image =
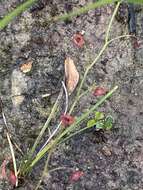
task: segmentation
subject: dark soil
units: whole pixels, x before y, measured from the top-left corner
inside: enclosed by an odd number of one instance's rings
[[[50,16],[55,16],[59,14],[73,10],[77,7],[83,6],[92,0],[59,1],[55,0],[51,1],[42,0],[36,6],[25,12],[0,32],[0,96],[3,102],[4,110],[12,137],[25,154],[28,152],[50,112],[51,108],[57,97],[62,86],[61,81],[64,80],[64,60],[68,55],[73,59],[82,78],[84,72],[87,66],[96,56],[104,43],[104,37],[114,6],[114,5],[97,9],[88,13],[69,20],[50,24],[42,26],[42,23]],[[92,131],[75,137],[58,148],[50,159],[50,169],[58,167],[65,167],[64,169],[52,172],[46,175],[39,189],[48,190],[130,190],[143,190],[143,184],[143,90],[143,8],[137,9],[136,13],[137,23],[137,36],[139,47],[135,47],[133,40],[129,39],[124,39],[113,42],[95,65],[90,72],[84,85],[84,91],[89,86],[95,83],[108,89],[115,85],[119,85],[119,90],[99,109],[102,111],[113,116],[115,120],[113,130],[109,132],[98,132]],[[31,174],[17,190],[31,190],[35,189],[41,175],[44,165],[44,158],[33,170]],[[0,148],[1,152],[0,157],[0,164],[10,155],[10,151],[7,141],[2,117],[0,117]],[[111,33],[111,38],[128,33],[128,19],[124,18],[124,22],[120,22],[119,16],[114,22]],[[75,116],[80,115],[92,106],[98,100],[90,94],[88,97],[84,97],[74,111]],[[0,1],[0,18],[22,1],[15,0]],[[83,48],[78,48],[73,42],[72,38],[74,34],[84,31],[85,44]],[[25,74],[20,70],[21,64],[29,60],[33,62],[33,66],[31,71]],[[69,178],[72,172],[78,170],[83,170],[84,174],[77,182],[71,182]],[[5,181],[0,181],[0,189],[4,190],[8,190],[13,188]],[[64,97],[61,98],[61,107],[56,117],[60,116],[64,101]],[[17,151],[16,156],[19,163],[22,158],[21,155]],[[52,121],[51,126],[54,127],[58,119]],[[71,97],[71,103],[75,96],[75,92]],[[41,96],[46,94],[49,94],[45,99]],[[48,130],[44,137],[48,137]]]

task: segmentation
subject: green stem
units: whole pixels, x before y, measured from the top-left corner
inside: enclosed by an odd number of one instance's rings
[[[73,17],[78,16],[82,14],[86,13],[91,10],[95,10],[94,9],[102,6],[105,5],[115,2],[115,0],[102,0],[92,3],[90,3],[85,6],[74,11],[69,13],[65,13],[65,14],[54,17],[52,20],[56,21],[61,20],[71,19]]]
[[[83,120],[87,118],[89,115],[90,114],[97,109],[100,105],[104,103],[106,99],[107,99],[117,90],[118,86],[115,86],[114,88],[98,101],[93,107],[89,109],[89,111],[83,114],[82,115],[82,116],[78,118],[76,122],[66,129],[60,134],[56,138],[56,139],[51,142],[51,143],[47,145],[37,154],[35,158],[32,162],[30,166],[32,168],[45,154],[47,152],[57,145],[64,136],[69,133],[73,131],[77,125],[79,125],[82,121],[83,123]]]
[[[42,175],[35,189],[36,190],[38,190],[42,182],[45,175],[46,174],[48,173],[48,166],[51,155],[53,151],[54,150],[51,150],[48,155],[44,168],[44,169],[42,173]]]
[[[15,187],[16,185],[16,188],[18,184],[18,180],[17,173],[18,175],[17,169],[16,160],[14,150],[10,137],[9,133],[8,132],[6,133],[8,141],[10,147],[12,158],[14,170],[15,175],[16,179]]]
[[[53,107],[52,108],[51,112],[46,122],[42,128],[42,129],[39,134],[31,150],[29,154],[29,157],[30,159],[33,154],[35,150],[43,135],[45,131],[48,127],[51,120],[55,114],[55,112],[58,106],[59,99],[61,98],[62,94],[62,89]]]
[[[113,3],[118,2],[122,2],[118,0],[99,0],[93,3],[90,3],[86,5],[83,7],[79,8],[76,10],[69,13],[65,13],[61,15],[56,16],[48,19],[49,20],[44,21],[42,25],[44,25],[44,26],[50,22],[53,21],[57,22],[58,21],[62,21],[73,18],[73,17],[78,16],[79,16],[86,13],[91,10],[93,10],[102,6],[103,6]],[[127,0],[127,3],[129,3],[142,4],[143,2],[143,0]]]
[[[110,32],[112,24],[118,10],[121,3],[121,1],[119,1],[116,6],[113,13],[110,21],[106,32],[105,40],[105,44],[107,44],[109,39]]]
[[[71,114],[78,101],[78,98],[81,92],[81,90],[88,74],[91,69],[95,64],[101,56],[109,44],[108,40],[109,38],[109,33],[114,19],[118,9],[121,2],[122,1],[118,2],[115,8],[109,24],[107,30],[105,38],[105,43],[97,56],[94,60],[87,68],[85,72],[82,80],[79,87],[75,100],[69,112],[69,114]]]
[[[63,140],[58,143],[58,145],[63,143],[71,138],[76,135],[90,128],[93,128],[91,127],[85,127],[73,133],[67,137],[63,139]]]
[[[38,0],[27,0],[26,2],[20,5],[11,12],[7,14],[4,18],[0,20],[0,29],[2,29],[8,25],[14,18],[26,10]]]
[[[51,21],[56,21],[70,19],[75,16],[77,16],[86,13],[91,10],[94,10],[96,8],[112,3],[116,2],[116,0],[100,0],[94,3],[91,3],[70,13],[66,13],[55,17],[53,18],[48,19],[48,20],[43,22],[42,25],[45,25]],[[2,29],[8,25],[14,18],[26,10],[33,4],[39,0],[29,0],[27,1],[9,13],[2,19],[0,21],[0,29]],[[127,0],[128,3],[143,4],[143,0]]]

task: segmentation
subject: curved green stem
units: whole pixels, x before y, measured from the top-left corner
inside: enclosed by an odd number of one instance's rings
[[[6,15],[3,19],[0,20],[0,29],[2,29],[8,25],[14,18],[26,10],[37,1],[39,0],[27,0],[27,1],[20,5],[12,11]]]
[[[36,156],[35,158],[31,163],[30,168],[32,168],[45,154],[47,152],[57,145],[58,145],[58,144],[63,137],[73,131],[75,128],[77,126],[82,122],[102,104],[106,101],[105,100],[109,98],[118,88],[118,86],[116,86],[111,90],[103,97],[91,108],[87,112],[83,114],[77,119],[75,123],[70,126],[57,136],[55,140],[51,141],[51,143],[46,145]]]
[[[105,43],[95,59],[94,60],[87,68],[85,72],[82,80],[79,86],[75,100],[70,110],[69,109],[69,114],[71,114],[78,101],[78,98],[81,92],[81,90],[88,74],[91,69],[99,59],[103,53],[104,52],[111,41],[107,41],[109,40],[109,34],[113,21],[118,10],[119,6],[121,2],[122,1],[119,1],[116,6],[115,8],[109,24],[107,30],[105,38]]]
[[[105,40],[105,44],[108,43],[110,32],[112,24],[118,10],[121,3],[121,1],[119,1],[116,6],[113,13],[110,21],[106,32]]]

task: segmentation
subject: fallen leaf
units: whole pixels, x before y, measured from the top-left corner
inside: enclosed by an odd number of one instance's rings
[[[73,61],[70,57],[67,57],[65,61],[65,70],[66,84],[67,90],[70,95],[75,89],[78,83],[79,79],[79,74]]]
[[[66,114],[65,114],[61,116],[62,125],[67,126],[68,126],[74,123],[75,119],[74,117]]]
[[[80,34],[74,34],[73,38],[73,42],[76,43],[74,44],[80,48],[82,48],[85,42],[82,34],[78,33]]]
[[[27,61],[29,62],[24,63],[21,65],[20,66],[20,70],[24,73],[30,72],[32,68],[32,61]]]
[[[70,179],[71,182],[75,182],[79,180],[84,174],[84,172],[82,171],[75,171],[71,174]]]
[[[107,90],[105,88],[101,87],[97,87],[93,93],[94,96],[101,96],[106,94],[107,92]]]

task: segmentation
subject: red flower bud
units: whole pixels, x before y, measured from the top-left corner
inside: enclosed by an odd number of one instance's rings
[[[74,171],[70,177],[70,181],[72,182],[75,182],[79,180],[84,174],[84,172],[82,171],[75,171],[75,173]]]
[[[101,96],[106,94],[107,92],[107,90],[101,87],[97,87],[93,93],[94,96]]]
[[[65,126],[68,126],[74,123],[75,119],[75,118],[67,114],[63,115],[61,117],[62,124]]]
[[[82,48],[85,42],[82,34],[78,33],[80,34],[74,34],[73,38],[73,42],[80,48]]]
[[[7,178],[6,169],[7,162],[8,161],[4,160],[1,166],[1,172],[0,179],[6,179]]]
[[[14,186],[16,185],[16,177],[14,171],[10,171],[9,178],[10,183]]]

